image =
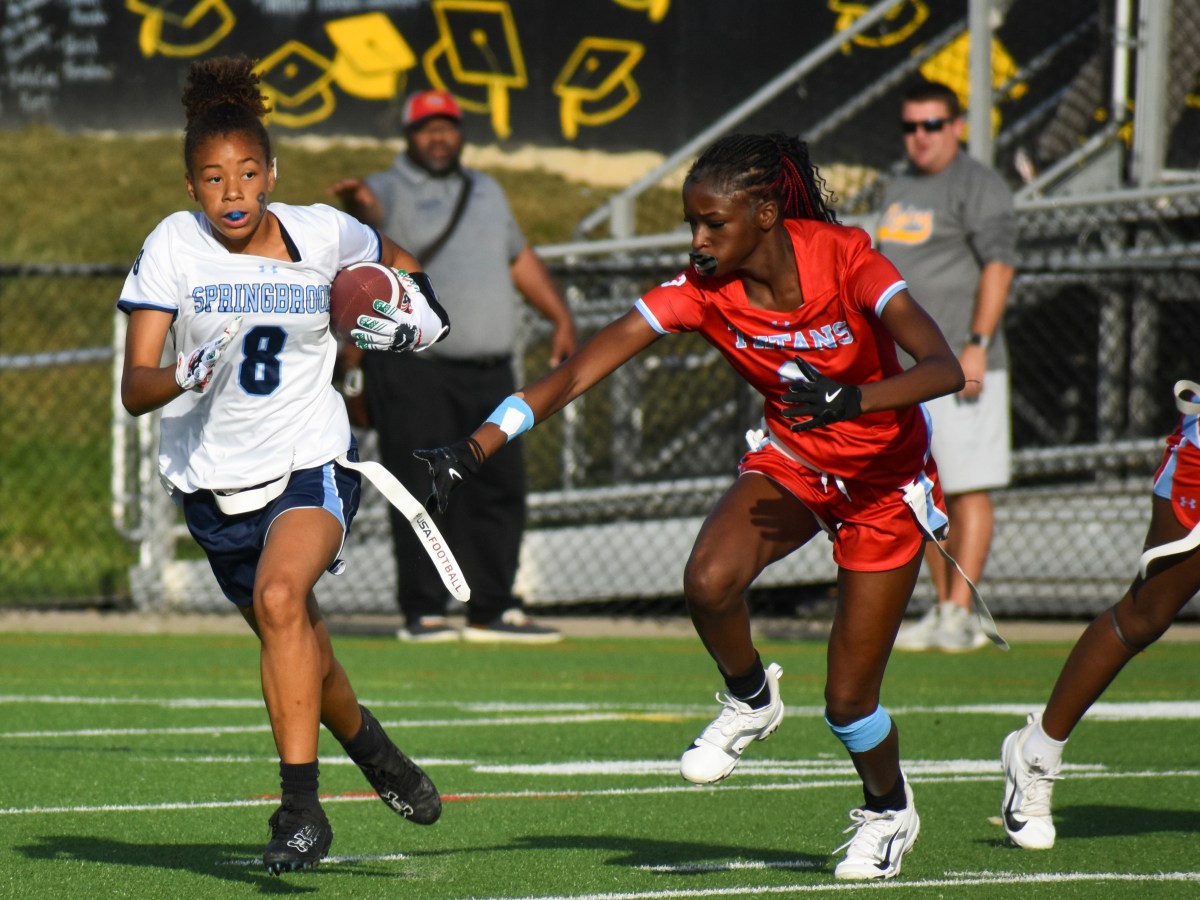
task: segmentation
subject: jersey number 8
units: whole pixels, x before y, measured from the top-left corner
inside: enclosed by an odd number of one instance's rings
[[[277,326],[256,326],[247,333],[243,342],[244,358],[239,369],[239,383],[246,392],[253,395],[268,396],[278,389],[280,382],[280,364],[279,355],[286,344],[287,334],[285,330]]]

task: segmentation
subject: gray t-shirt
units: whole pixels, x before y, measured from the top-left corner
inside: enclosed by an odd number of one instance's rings
[[[487,174],[471,169],[472,186],[465,210],[456,228],[426,270],[451,321],[451,335],[421,354],[448,359],[470,359],[508,354],[513,350],[522,301],[512,282],[511,265],[527,244],[501,186]],[[380,201],[385,212],[381,231],[420,259],[422,251],[438,237],[451,219],[463,181],[456,175],[438,178],[423,170],[402,153],[396,156],[392,168],[368,176],[364,181]]]
[[[876,233],[876,246],[897,266],[915,300],[931,314],[956,352],[967,339],[973,317],[980,272],[985,264],[996,261],[1016,266],[1016,223],[1011,192],[999,174],[970,157],[966,152],[959,152],[949,166],[935,175],[925,175],[911,170],[893,179],[885,189],[882,215]],[[993,337],[988,353],[988,370],[1007,369],[1007,353],[1002,325]]]

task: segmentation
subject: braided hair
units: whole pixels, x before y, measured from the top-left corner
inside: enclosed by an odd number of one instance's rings
[[[186,168],[190,172],[195,153],[202,143],[215,136],[245,134],[260,143],[267,161],[272,159],[271,140],[261,119],[269,110],[259,88],[259,76],[253,71],[255,62],[244,56],[199,60],[191,64],[182,98],[186,119],[183,153]]]
[[[778,199],[784,218],[803,218],[835,223],[839,222],[830,205],[834,200],[817,168],[810,160],[807,143],[778,131],[766,134],[732,134],[713,143],[692,165],[685,179],[685,184],[708,182],[716,192],[728,195],[742,190],[755,200]]]

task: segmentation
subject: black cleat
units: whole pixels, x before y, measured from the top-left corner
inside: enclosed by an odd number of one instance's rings
[[[358,764],[371,785],[385,803],[399,815],[417,824],[427,825],[436,822],[441,815],[442,805],[438,790],[422,769],[397,748],[368,709],[360,706],[364,727],[374,729],[382,739],[383,748],[368,762]]]
[[[319,807],[295,809],[282,805],[269,819],[271,838],[264,852],[264,864],[269,873],[276,876],[282,873],[315,868],[327,854],[331,845],[333,833],[325,814]]]

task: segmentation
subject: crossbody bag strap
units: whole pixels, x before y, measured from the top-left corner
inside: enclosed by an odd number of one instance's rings
[[[427,266],[442,248],[454,231],[461,220],[468,201],[473,182],[469,173],[464,170],[460,173],[462,182],[459,194],[451,218],[443,230],[433,242],[415,256],[423,266]]]

